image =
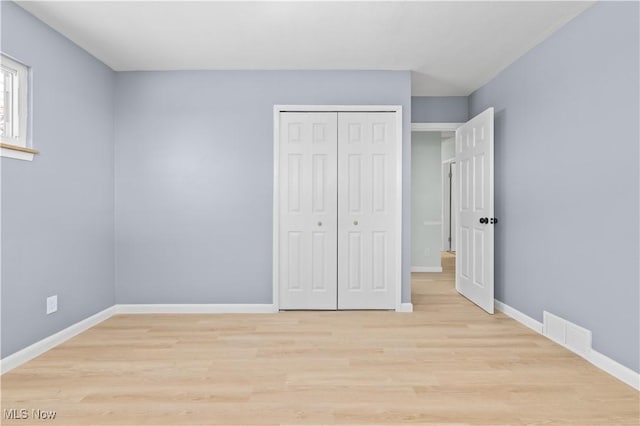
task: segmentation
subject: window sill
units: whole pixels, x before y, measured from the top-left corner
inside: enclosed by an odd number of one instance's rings
[[[19,160],[32,161],[34,157],[34,155],[39,153],[39,151],[35,149],[18,146],[4,143],[0,143],[0,156],[3,157],[17,159]]]

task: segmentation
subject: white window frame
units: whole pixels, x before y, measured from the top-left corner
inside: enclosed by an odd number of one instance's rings
[[[38,151],[29,146],[29,103],[30,78],[28,66],[4,54],[0,54],[0,67],[7,68],[16,73],[17,86],[14,90],[10,124],[13,128],[14,137],[10,137],[0,136],[0,156],[17,159],[31,161]]]

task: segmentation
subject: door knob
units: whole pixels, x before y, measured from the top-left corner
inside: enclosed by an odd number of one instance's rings
[[[489,219],[487,218],[480,218],[479,222],[482,224],[487,224],[489,223]]]
[[[492,224],[496,224],[498,223],[498,219],[496,218],[491,218],[491,219],[490,223]]]
[[[357,220],[353,222],[354,225],[358,225],[358,221]]]
[[[320,220],[317,224],[318,226],[322,226],[322,222]]]

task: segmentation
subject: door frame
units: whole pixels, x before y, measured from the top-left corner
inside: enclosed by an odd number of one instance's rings
[[[446,246],[446,242],[449,242],[449,250],[451,247],[451,242],[447,241],[448,235],[445,234],[445,224],[450,228],[452,224],[447,219],[445,213],[445,201],[449,201],[444,198],[445,192],[449,192],[450,198],[457,195],[454,187],[451,186],[450,192],[446,189],[449,184],[449,180],[444,178],[448,177],[448,173],[452,164],[456,163],[456,158],[441,161],[441,174],[442,180],[441,195],[442,193],[441,202],[441,243],[442,247],[441,251],[449,251]],[[450,216],[452,216],[456,213],[450,211]]]
[[[401,105],[273,105],[273,123],[274,127],[273,144],[273,216],[272,220],[273,236],[272,257],[273,261],[272,286],[273,308],[275,312],[279,311],[279,205],[280,194],[279,189],[280,122],[280,113],[285,112],[396,112],[396,138],[397,144],[396,169],[396,207],[398,212],[395,225],[398,236],[395,248],[395,259],[397,278],[395,301],[396,311],[403,311],[401,299],[402,289],[402,188],[403,118]]]

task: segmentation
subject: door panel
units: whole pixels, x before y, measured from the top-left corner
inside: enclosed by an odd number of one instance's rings
[[[362,214],[361,206],[362,192],[361,176],[362,178],[361,158],[361,154],[353,154],[348,156],[348,200],[349,212],[353,214]]]
[[[493,180],[493,108],[489,108],[456,130],[456,159],[458,175],[458,188],[459,202],[457,208],[457,225],[458,229],[456,273],[456,288],[463,295],[490,313],[494,313],[494,229],[490,219],[494,217]],[[480,223],[481,218],[488,218],[488,223]]]
[[[337,303],[337,137],[337,113],[280,113],[280,120],[280,200],[279,271],[280,309],[337,309]]]
[[[313,167],[312,174],[313,178],[312,211],[319,214],[326,214],[325,205],[328,194],[326,189],[327,181],[328,158],[326,154],[313,154]],[[335,162],[335,159],[331,160]]]
[[[301,272],[303,268],[301,252],[302,232],[289,232],[287,244],[288,246],[288,263],[287,276],[288,288],[289,290],[298,291],[302,289],[301,278]]]
[[[359,232],[348,232],[348,253],[347,257],[348,267],[348,290],[361,290],[361,278],[363,266],[362,257],[362,234]]]
[[[396,135],[396,113],[338,113],[338,309],[394,309],[397,281],[394,248],[398,237],[396,227],[397,209],[393,202],[396,198],[396,157],[398,153]]]
[[[327,241],[327,237],[326,232],[313,232],[312,239],[312,290],[316,291],[324,291],[328,290],[327,275],[326,266],[327,244],[335,244],[335,240]]]
[[[381,290],[386,290],[387,281],[386,268],[388,261],[388,253],[386,245],[387,233],[385,232],[373,232],[373,242],[372,246],[373,258],[373,284],[372,286],[374,291]]]

